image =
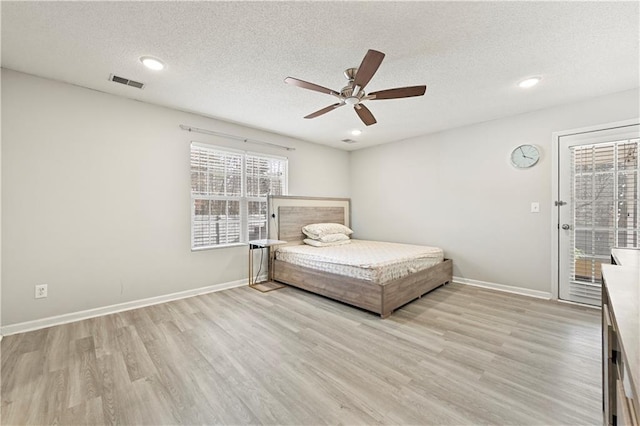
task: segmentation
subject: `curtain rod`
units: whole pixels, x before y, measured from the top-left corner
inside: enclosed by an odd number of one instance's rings
[[[289,151],[294,151],[295,148],[268,142],[261,141],[253,139],[245,138],[237,136],[214,131],[194,127],[181,124],[180,127],[181,129],[186,131],[223,137],[242,141],[246,143],[250,143],[259,144],[270,146]]]

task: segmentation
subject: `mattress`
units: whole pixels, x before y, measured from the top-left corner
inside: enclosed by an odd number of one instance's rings
[[[275,254],[276,259],[296,265],[331,273],[364,280],[377,284],[382,284],[428,268],[443,261],[444,257],[442,248],[384,242],[361,240],[351,240],[351,244],[327,247],[314,247],[305,244],[279,247]]]

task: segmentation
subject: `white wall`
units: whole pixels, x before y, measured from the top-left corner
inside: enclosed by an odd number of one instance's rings
[[[190,252],[190,203],[189,142],[194,140],[289,157],[289,194],[295,195],[348,197],[349,153],[199,116],[143,103],[8,70],[2,70],[2,304],[2,325],[12,324],[240,280],[247,279],[247,247],[242,247]],[[181,131],[180,123],[295,147],[291,152]],[[34,300],[34,285],[43,283],[49,286],[49,298]],[[326,164],[331,165],[331,173],[326,172]]]
[[[2,225],[1,227],[2,219],[2,139],[1,134],[2,124],[2,120],[0,119],[0,342],[2,339],[2,275],[2,243],[1,245],[2,237]],[[2,95],[2,85],[0,80],[0,100]],[[2,104],[0,101],[0,117],[2,116]],[[0,421],[1,419],[1,409],[0,411]],[[0,357],[1,355],[1,349],[0,351]]]
[[[551,255],[551,148],[552,132],[633,118],[640,116],[638,89],[581,102],[465,127],[395,143],[352,152],[350,164],[352,209],[352,222],[358,238],[417,243],[443,247],[454,263],[454,275],[462,278],[550,293]],[[542,149],[542,157],[538,165],[528,170],[517,170],[510,165],[509,156],[512,148],[524,143],[535,144]],[[540,214],[529,213],[531,201],[540,201]]]

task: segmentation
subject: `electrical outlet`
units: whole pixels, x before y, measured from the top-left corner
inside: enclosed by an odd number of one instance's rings
[[[47,284],[44,284],[40,285],[36,285],[35,288],[35,297],[36,299],[41,298],[46,298],[48,294],[48,288]]]

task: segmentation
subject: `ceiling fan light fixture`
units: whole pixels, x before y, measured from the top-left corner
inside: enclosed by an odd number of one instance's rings
[[[352,130],[351,133],[354,136],[358,136],[363,133],[362,132],[361,130],[355,129],[356,130]]]
[[[164,69],[165,65],[162,61],[156,58],[149,56],[143,56],[141,57],[140,58],[140,62],[148,68],[152,70],[157,71]]]
[[[360,101],[360,99],[354,96],[352,96],[347,98],[343,101],[348,105],[353,105],[351,106],[357,105]]]
[[[542,79],[542,77],[538,76],[533,76],[535,77],[530,77],[526,79],[519,82],[518,85],[521,88],[530,88],[538,84]]]

